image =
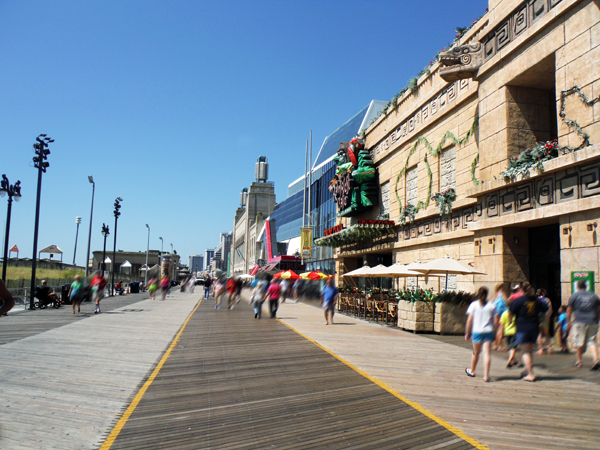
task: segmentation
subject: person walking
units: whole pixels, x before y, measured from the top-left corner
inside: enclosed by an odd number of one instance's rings
[[[100,301],[104,298],[105,294],[105,289],[107,282],[101,271],[97,271],[91,282],[93,299],[95,302],[95,309],[94,313],[96,314],[101,312],[100,307]]]
[[[326,321],[326,325],[333,324],[333,319],[335,310],[335,306],[337,302],[338,296],[338,291],[334,284],[334,277],[329,277],[325,285],[322,290],[321,295],[321,304],[324,311],[324,316]]]
[[[515,316],[516,330],[516,344],[520,347],[523,352],[522,358],[525,367],[525,371],[522,380],[532,382],[537,381],[533,371],[533,356],[532,351],[539,334],[540,317],[543,313],[544,320],[548,318],[549,314],[548,305],[537,296],[534,288],[526,281],[522,286],[522,291],[523,295],[513,300],[509,308],[509,319]]]
[[[189,291],[192,295],[194,293],[196,281],[196,278],[193,274],[190,278],[188,283]]]
[[[506,287],[504,283],[497,284],[495,289],[496,293],[493,303],[496,312],[495,319],[495,324],[497,332],[496,339],[493,346],[493,349],[499,351],[503,351],[504,349],[502,345],[502,328],[503,327],[499,326],[500,319],[504,312],[508,309],[507,302],[506,294],[505,296]]]
[[[69,292],[67,296],[71,301],[73,310],[73,314],[75,314],[75,310],[77,306],[77,312],[80,312],[80,306],[82,301],[83,287],[83,283],[80,275],[75,275],[74,280],[70,287]]]
[[[0,317],[5,315],[15,306],[15,302],[14,298],[10,292],[6,287],[3,281],[0,278],[0,299],[2,302],[0,305]]]
[[[208,275],[207,275],[204,280],[204,299],[208,299],[209,298],[210,290],[212,284],[212,280],[210,276]],[[213,291],[213,297],[214,295],[214,289]]]
[[[149,295],[149,299],[155,299],[156,289],[157,291],[158,286],[158,282],[156,278],[157,277],[152,277],[152,278],[149,282],[148,287]]]
[[[508,351],[508,355],[507,368],[511,368],[517,365],[516,358],[516,352],[517,348],[516,339],[516,325],[514,316],[510,319],[510,313],[508,310],[509,302],[506,309],[500,317],[498,334],[504,339],[505,338]]]
[[[556,326],[555,333],[560,333],[561,353],[569,353],[567,339],[568,341],[569,330],[566,311],[567,309],[566,305],[560,305],[558,312],[558,318]]]
[[[213,290],[213,295],[215,299],[215,309],[220,309],[221,307],[221,302],[224,295],[226,291],[226,279],[224,278],[220,278],[222,279],[218,279]]]
[[[264,280],[260,280],[255,286],[252,295],[252,302],[256,319],[260,319],[262,314],[262,304],[263,304],[266,291],[266,283]]]
[[[549,355],[553,353],[551,338],[550,333],[550,327],[551,317],[553,312],[551,300],[546,297],[547,293],[545,289],[539,288],[536,294],[540,299],[546,303],[549,309],[549,313],[547,316],[547,318],[540,323],[540,332],[538,338],[538,351],[535,353],[538,355],[544,355],[544,346],[547,345],[547,354]]]
[[[237,281],[234,277],[230,277],[232,278],[229,278],[226,285],[228,297],[228,306],[229,310],[234,308],[235,297],[237,290],[237,286],[236,281]]]
[[[586,282],[580,279],[577,283],[577,290],[569,299],[567,310],[567,321],[573,344],[576,350],[577,359],[574,366],[578,368],[583,368],[583,362],[582,357],[589,345],[594,360],[592,364],[591,370],[600,370],[600,365],[599,354],[597,344],[598,326],[600,315],[600,299],[595,293],[586,291]],[[574,313],[574,318],[572,322],[570,321]]]
[[[162,278],[161,283],[161,299],[164,301],[170,288],[170,283],[171,285],[170,278],[166,275]]]
[[[490,382],[491,352],[491,345],[495,338],[494,330],[495,316],[496,309],[493,304],[487,301],[488,291],[484,286],[478,289],[477,297],[477,301],[473,301],[469,306],[467,310],[468,319],[467,321],[465,339],[468,341],[472,340],[473,346],[473,352],[471,360],[471,367],[465,369],[465,373],[470,377],[475,377],[476,368],[480,354],[483,348],[484,370],[483,381]]]
[[[236,304],[240,302],[241,298],[241,293],[244,286],[244,282],[241,278],[237,278],[236,281],[236,287],[235,302]]]
[[[267,291],[262,301],[269,299],[269,305],[270,317],[274,319],[276,315],[278,307],[279,298],[281,294],[281,288],[277,280],[278,279],[273,278]]]

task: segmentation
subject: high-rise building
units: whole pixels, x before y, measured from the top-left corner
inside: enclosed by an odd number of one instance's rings
[[[211,263],[213,258],[214,258],[215,253],[215,249],[206,249],[205,252],[205,268],[206,266],[207,270],[210,270]]]
[[[190,255],[188,259],[188,264],[190,272],[195,274],[204,270],[204,256],[202,255]]]
[[[213,261],[216,269],[219,269],[225,272],[227,271],[227,266],[228,256],[230,252],[233,233],[229,232],[230,233],[220,233],[220,241],[219,245],[215,248]]]

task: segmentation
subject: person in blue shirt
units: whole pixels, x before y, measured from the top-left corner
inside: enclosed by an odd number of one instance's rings
[[[558,311],[558,318],[556,327],[555,332],[556,333],[560,332],[561,342],[561,352],[568,353],[568,347],[567,342],[569,331],[566,310],[566,305],[561,305]]]
[[[334,284],[334,279],[332,275],[327,281],[326,285],[323,287],[321,295],[321,304],[323,308],[326,322],[326,325],[329,325],[330,320],[333,325],[333,318],[338,295],[338,291]],[[331,318],[329,321],[329,314],[330,313]]]

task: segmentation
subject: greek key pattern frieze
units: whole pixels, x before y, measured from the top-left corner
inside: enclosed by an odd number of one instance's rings
[[[467,90],[470,84],[468,79],[464,79],[459,81],[454,82],[449,85],[427,104],[422,107],[414,114],[392,130],[390,134],[370,151],[373,157],[381,157],[398,141],[411,136],[420,126],[438,118],[438,113],[443,110],[449,105],[455,102],[459,94]]]
[[[600,162],[593,163],[553,173],[531,180],[525,180],[511,185],[496,192],[484,195],[479,198],[483,206],[483,218],[494,218],[570,201],[600,195]]]
[[[561,171],[531,180],[526,180],[514,183],[501,190],[482,195],[474,205],[454,210],[450,215],[438,216],[415,221],[404,226],[399,230],[397,238],[398,242],[449,233],[461,230],[468,230],[470,223],[528,211],[563,202],[600,195],[600,161]]]
[[[522,34],[542,17],[558,4],[562,0],[527,0],[518,7],[501,23],[491,32],[486,35],[481,41],[484,47],[484,59],[488,59],[492,57],[499,51]]]

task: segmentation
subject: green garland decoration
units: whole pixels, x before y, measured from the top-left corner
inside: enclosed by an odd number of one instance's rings
[[[568,119],[565,112],[566,100],[571,95],[577,94],[584,104],[589,107],[600,101],[600,96],[591,100],[588,99],[579,86],[576,85],[567,90],[561,91],[561,99],[559,115],[563,121],[569,128],[569,130],[574,129],[577,134],[582,138],[582,143],[577,147],[566,146],[561,148],[563,154],[581,149],[590,145],[589,139],[590,137],[582,128],[577,121]]]
[[[471,165],[471,177],[474,185],[477,186],[481,184],[481,182],[476,178],[475,173],[476,168],[479,162],[479,158],[480,156],[479,152],[478,152],[473,161]]]
[[[423,144],[427,148],[428,152],[434,156],[438,156],[441,152],[447,140],[449,140],[455,145],[460,146],[466,143],[474,134],[479,124],[479,117],[477,113],[470,128],[464,136],[459,139],[450,131],[446,132],[437,146],[433,148],[429,141],[423,136],[419,136],[409,151],[408,157],[404,166],[397,176],[394,189],[395,189],[395,194],[399,207],[400,214],[402,215],[403,211],[402,203],[398,193],[398,184],[408,168],[410,158],[416,150],[419,144]],[[426,155],[425,158],[425,162],[429,178],[429,185],[427,198],[426,202],[419,201],[417,204],[417,212],[422,208],[426,208],[429,204],[431,196],[432,184],[432,173]],[[478,161],[478,156],[476,158]]]

